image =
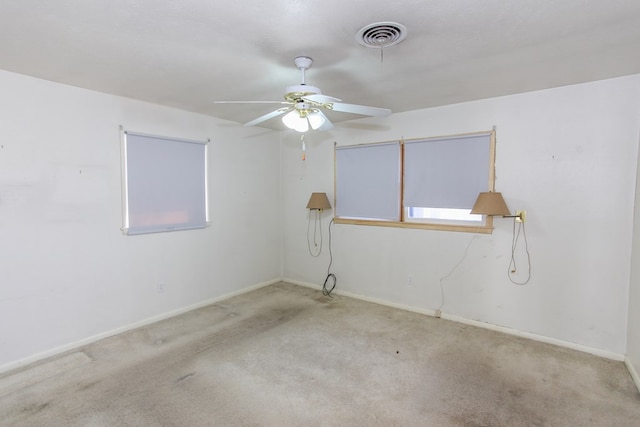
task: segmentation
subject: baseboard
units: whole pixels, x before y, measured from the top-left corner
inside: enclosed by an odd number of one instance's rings
[[[474,320],[467,319],[463,317],[449,314],[442,312],[441,318],[459,323],[499,332],[536,341],[550,344],[595,355],[599,357],[621,362],[625,361],[625,355],[600,349],[582,345],[558,339],[521,331],[514,329]],[[379,299],[343,291],[336,289],[334,292],[339,295],[387,306],[430,316],[435,317],[435,310],[423,309]],[[282,281],[306,287],[317,289],[322,289],[320,285],[288,278],[283,278]]]
[[[112,336],[145,326],[206,306],[240,295],[280,282],[280,278],[254,285],[241,290],[229,293],[188,306],[177,309],[154,316],[111,330],[77,341],[70,343],[12,362],[0,366],[0,374],[64,353],[76,349]]]
[[[372,298],[361,295],[343,291],[336,289],[333,293],[360,300],[400,309],[430,316],[435,317],[435,310],[422,309],[406,305],[395,303],[380,299]],[[323,289],[321,285],[311,283],[288,278],[283,278],[282,281],[293,284],[309,288],[320,290]]]
[[[279,278],[254,285],[247,288],[154,316],[134,323],[67,344],[12,362],[0,366],[0,374],[82,347],[97,341],[160,321],[212,304],[265,287],[283,281],[297,285],[318,290],[322,289],[321,285],[290,278]],[[624,361],[636,385],[640,391],[640,377],[628,358],[624,355],[548,337],[517,330],[448,314],[443,312],[440,317],[447,320],[491,330],[515,336],[529,339],[579,351],[616,361]],[[336,289],[333,293],[356,299],[430,316],[435,317],[435,311],[386,301]]]
[[[550,344],[590,354],[611,360],[621,362],[625,361],[625,355],[618,353],[579,344],[559,339],[549,337],[532,333],[525,332],[510,328],[483,322],[471,320],[458,316],[442,313],[442,318],[460,323],[483,328],[503,333],[536,341]]]
[[[625,364],[637,388],[640,393],[640,376],[636,370],[630,359],[627,356],[625,359]]]

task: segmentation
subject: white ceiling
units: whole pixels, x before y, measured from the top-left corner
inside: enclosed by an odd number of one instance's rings
[[[350,103],[383,107],[399,112],[632,74],[640,73],[640,0],[250,0],[230,1],[208,0],[0,0],[0,68],[62,83],[184,109],[243,123],[274,109],[271,105],[214,105],[213,100],[281,100],[286,86],[300,84],[300,73],[293,64],[294,56],[305,55],[315,58],[306,83],[321,87],[322,92]],[[407,38],[398,45],[381,50],[363,47],[355,41],[355,33],[364,26],[378,21],[394,21],[408,28]],[[335,113],[329,116],[335,122],[357,116]],[[278,118],[264,123],[265,128],[281,129]]]

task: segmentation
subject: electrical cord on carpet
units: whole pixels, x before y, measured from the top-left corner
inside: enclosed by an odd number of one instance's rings
[[[333,258],[332,252],[331,237],[331,228],[335,220],[332,218],[329,224],[329,230],[328,234],[329,234],[328,240],[330,260],[327,271],[327,276],[324,282],[322,290],[323,295],[333,298],[331,294],[335,288],[337,283],[337,279],[335,274],[331,273],[331,269]],[[328,287],[328,284],[330,281],[332,282]]]

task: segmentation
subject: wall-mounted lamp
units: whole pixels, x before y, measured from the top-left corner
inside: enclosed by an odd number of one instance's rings
[[[317,210],[321,213],[325,209],[331,209],[331,205],[329,201],[326,193],[312,193],[312,194],[306,207],[311,210]]]
[[[511,259],[507,275],[512,283],[519,285],[524,285],[528,283],[531,277],[531,263],[524,223],[526,219],[526,211],[522,210],[516,210],[516,215],[511,215],[507,206],[501,193],[497,192],[481,192],[478,197],[471,211],[471,214],[479,214],[491,216],[501,216],[505,218],[514,218],[511,254]],[[528,265],[528,272],[525,280],[521,281],[514,280],[513,275],[517,272],[516,263],[516,249],[521,231],[524,238],[524,248]],[[516,221],[518,224],[518,230],[516,235]]]
[[[331,205],[326,193],[312,193],[306,207],[310,210],[309,215],[309,219],[307,231],[307,239],[309,254],[315,258],[321,255],[323,241],[321,225],[321,215],[324,209],[331,209]],[[328,269],[328,273],[323,285],[322,290],[323,295],[331,297],[331,292],[335,289],[337,281],[335,274],[331,273],[331,267],[333,259],[331,248],[331,224],[333,224],[333,218],[329,224],[329,251],[330,259]],[[313,236],[313,244],[317,251],[316,253],[312,248],[310,234],[311,218],[313,210],[315,213],[315,218]],[[320,241],[318,245],[317,236],[318,232],[320,235]],[[327,284],[332,280],[332,284]]]
[[[309,221],[307,231],[307,241],[310,255],[314,257],[319,256],[322,250],[322,241],[321,216],[324,209],[331,209],[331,205],[329,201],[326,193],[312,193],[306,207],[310,210],[309,215]],[[317,248],[317,254],[312,249],[310,235],[311,219],[312,215],[314,218],[313,243],[315,248]],[[320,242],[316,241],[319,233]],[[311,213],[315,211],[315,216]]]
[[[478,214],[490,216],[501,216],[505,218],[515,218],[516,222],[524,223],[526,219],[526,211],[522,210],[517,210],[515,215],[512,216],[501,193],[497,192],[481,192],[478,197],[471,211],[471,214]]]

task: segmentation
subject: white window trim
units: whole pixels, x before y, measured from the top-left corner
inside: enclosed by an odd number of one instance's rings
[[[189,140],[182,138],[176,138],[126,131],[120,125],[121,156],[122,210],[122,225],[121,230],[123,234],[128,235],[148,234],[175,231],[202,229],[211,225],[210,219],[209,198],[209,149],[210,140],[202,141]],[[132,135],[157,139],[163,139],[171,141],[198,144],[204,145],[204,198],[204,209],[205,223],[201,226],[180,227],[176,228],[168,227],[165,229],[146,232],[130,233],[130,220],[128,171],[127,170],[128,165],[127,152],[127,134]]]

